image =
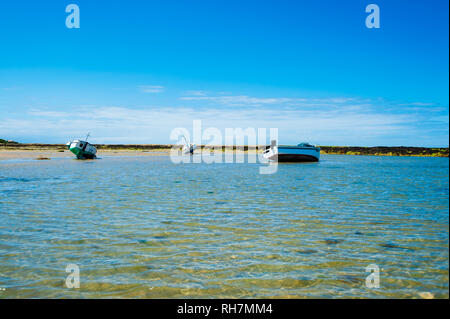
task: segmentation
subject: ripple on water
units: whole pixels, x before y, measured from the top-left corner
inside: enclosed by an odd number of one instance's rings
[[[326,298],[331,297],[448,298],[448,159],[393,157],[337,156],[324,155],[322,161],[313,165],[279,165],[277,174],[260,176],[258,164],[209,164],[175,165],[165,156],[110,158],[85,163],[69,160],[42,162],[0,163],[0,286],[6,288],[1,297],[10,298],[117,298],[249,298]],[[381,270],[381,289],[371,291],[364,286],[368,264],[377,264]],[[68,264],[80,265],[81,288],[76,291],[65,288],[66,268]],[[76,182],[83,175],[83,184]]]

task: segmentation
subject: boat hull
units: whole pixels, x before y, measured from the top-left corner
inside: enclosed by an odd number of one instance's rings
[[[281,146],[277,147],[273,147],[265,152],[264,157],[269,160],[279,162],[315,162],[319,161],[320,157],[320,148],[316,147],[302,147],[286,146],[284,147]]]
[[[76,155],[77,159],[95,159],[97,155],[83,151],[77,148],[73,148],[69,150],[75,155]]]
[[[310,155],[292,154],[277,154],[267,158],[272,161],[283,162],[318,162],[319,158]]]

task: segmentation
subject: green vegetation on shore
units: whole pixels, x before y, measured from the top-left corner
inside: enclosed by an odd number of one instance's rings
[[[364,155],[387,156],[417,156],[440,157],[449,157],[449,148],[436,148],[414,147],[406,147],[402,146],[398,147],[388,147],[384,146],[370,147],[342,146],[321,146],[321,152],[325,154],[352,155]]]
[[[440,157],[449,157],[449,148],[436,148],[414,147],[387,147],[383,146],[371,147],[345,146],[321,146],[321,154],[354,155],[396,156],[417,156]],[[170,144],[95,144],[98,150],[111,150],[134,151],[168,151],[174,146]],[[40,150],[44,149],[55,150],[63,150],[67,148],[64,144],[39,144],[35,143],[29,144],[24,144],[0,139],[0,150]],[[241,151],[255,150],[256,146],[233,146],[233,150],[243,150]],[[201,146],[202,149],[212,149],[212,146]],[[223,152],[226,147],[222,146]]]
[[[0,137],[0,145],[5,145],[9,144],[12,145],[16,145],[20,143],[14,141],[2,139]]]

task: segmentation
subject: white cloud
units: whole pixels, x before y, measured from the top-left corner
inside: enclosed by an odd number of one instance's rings
[[[54,117],[56,118],[67,117],[71,115],[70,113],[55,111],[44,111],[36,109],[33,109],[29,111],[29,114],[41,117]]]
[[[288,98],[263,98],[244,96],[190,96],[188,97],[181,97],[180,100],[191,101],[208,101],[230,106],[258,106],[272,104],[289,102],[295,100]]]
[[[142,85],[138,87],[141,92],[146,93],[159,93],[164,91],[164,87],[163,86],[151,85]]]
[[[184,127],[191,130],[193,120],[201,119],[204,128],[215,127],[224,132],[225,128],[243,127],[266,128],[276,127],[279,131],[280,141],[284,143],[294,143],[304,140],[319,144],[350,145],[374,145],[378,144],[393,145],[407,144],[418,145],[413,136],[420,136],[420,132],[412,124],[419,120],[410,114],[385,114],[373,113],[368,110],[355,110],[351,108],[318,111],[314,110],[278,109],[223,109],[213,108],[200,110],[191,108],[160,108],[136,109],[121,107],[99,107],[95,108],[84,108],[76,111],[63,113],[33,110],[28,114],[32,117],[28,119],[4,119],[0,124],[0,135],[14,131],[16,135],[37,136],[50,132],[63,143],[66,139],[80,137],[90,130],[93,143],[174,143],[169,138],[171,130],[177,127]],[[434,120],[445,120],[445,118],[434,118]],[[376,142],[383,139],[384,143]]]
[[[338,97],[334,98],[301,98],[279,97],[254,97],[243,95],[230,95],[208,96],[205,94],[190,94],[191,96],[182,97],[179,99],[186,101],[205,101],[214,104],[218,104],[232,107],[237,106],[251,106],[255,107],[260,106],[280,105],[303,106],[307,106],[311,107],[318,106],[324,106],[332,104],[344,104],[358,100],[355,98]]]
[[[408,103],[398,104],[401,106],[430,106],[434,105],[434,103],[430,103],[418,102],[410,102],[412,103]]]
[[[8,91],[12,91],[17,90],[20,88],[16,87],[2,87],[1,90]]]
[[[192,96],[205,96],[208,94],[204,91],[198,90],[194,91],[192,90],[190,91],[186,91],[186,94]]]
[[[169,138],[171,130],[177,127],[182,127],[192,130],[192,120],[202,120],[204,128],[215,127],[224,132],[225,128],[278,128],[280,143],[286,144],[299,142],[305,140],[313,143],[325,145],[386,145],[439,146],[448,145],[448,109],[440,107],[438,112],[424,110],[412,112],[410,107],[395,107],[395,103],[378,100],[371,101],[366,99],[338,97],[330,98],[253,97],[244,95],[205,96],[203,90],[180,99],[184,101],[194,101],[196,105],[180,107],[161,107],[133,108],[129,107],[85,105],[69,111],[31,108],[26,114],[4,116],[0,124],[0,136],[11,136],[11,131],[16,136],[26,138],[35,142],[40,142],[40,138],[51,134],[52,142],[62,143],[71,138],[83,137],[89,130],[93,143],[173,143]],[[413,106],[413,108],[427,108],[424,106]],[[442,132],[436,138],[436,131]]]

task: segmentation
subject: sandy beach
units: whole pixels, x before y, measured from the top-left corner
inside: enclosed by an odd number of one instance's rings
[[[398,156],[440,157],[449,157],[449,148],[443,148],[407,147],[369,147],[347,146],[321,146],[321,154],[348,155]],[[6,144],[0,145],[0,160],[13,159],[46,159],[68,157],[75,157],[63,144],[27,144],[17,143],[15,144]],[[97,157],[108,156],[143,156],[168,155],[173,145],[155,144],[131,144],[127,145],[121,144],[95,144],[98,150]],[[246,153],[255,151],[255,146],[234,146],[233,153]],[[201,146],[197,151],[201,149],[205,150],[205,146]],[[216,150],[221,148],[219,145]],[[225,151],[224,146],[221,150]]]
[[[21,159],[31,159],[42,160],[54,158],[75,158],[74,154],[73,154],[68,150],[62,150],[58,151],[53,149],[38,149],[22,150],[18,149],[10,150],[0,149],[0,160]],[[169,154],[169,150],[153,150],[149,151],[129,150],[99,150],[96,157],[109,156],[151,156],[165,154]]]
[[[75,155],[68,150],[57,150],[53,148],[19,149],[10,149],[0,148],[0,160],[23,159],[48,160],[54,158],[75,158]],[[97,153],[98,158],[115,156],[113,157],[122,156],[149,156],[170,155],[170,149],[150,149],[146,150],[130,149],[105,149],[100,148]],[[234,154],[246,154],[253,151],[234,150]]]

